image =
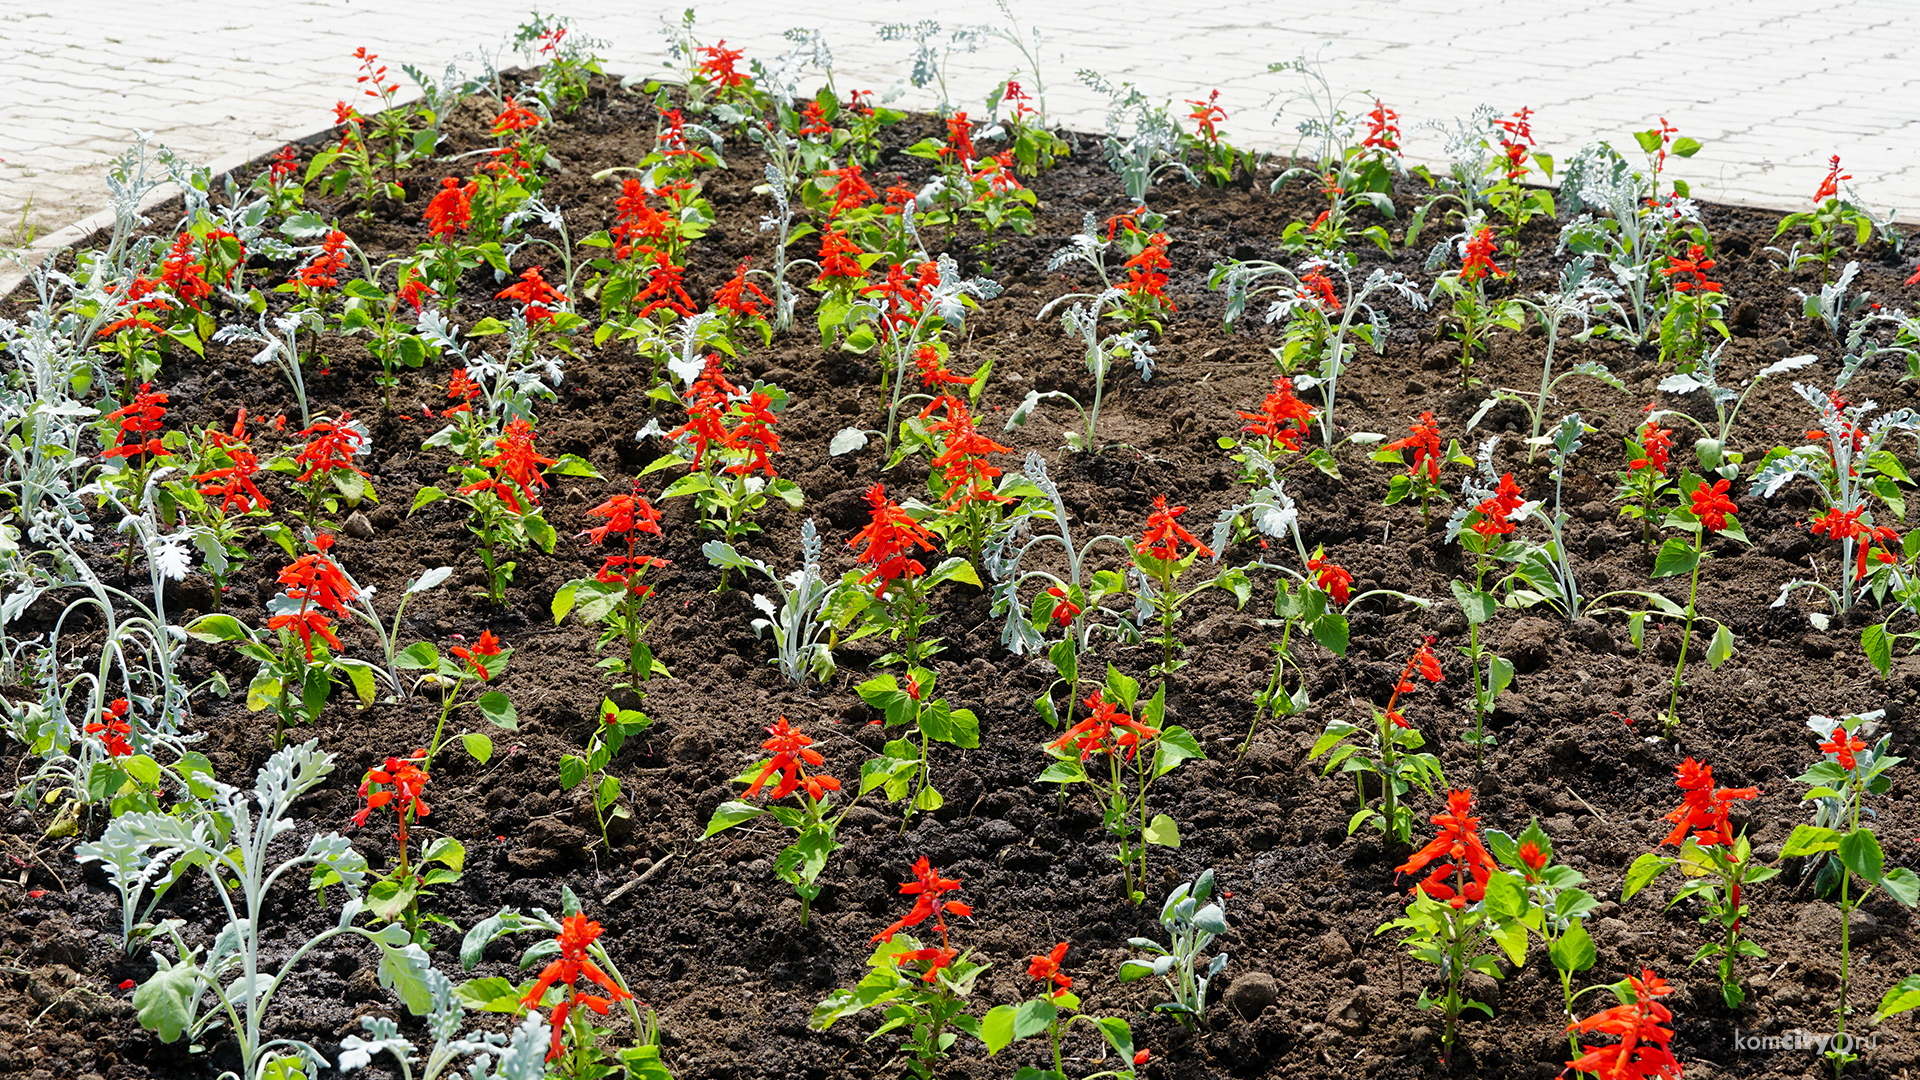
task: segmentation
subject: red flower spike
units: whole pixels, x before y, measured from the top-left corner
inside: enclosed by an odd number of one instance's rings
[[[1648,420],[1639,432],[1639,442],[1644,455],[1629,462],[1629,469],[1634,471],[1649,469],[1658,475],[1665,476],[1673,440],[1673,431],[1659,426],[1657,420]]]
[[[587,530],[584,534],[597,544],[603,544],[609,534],[625,536],[638,531],[662,536],[660,524],[661,515],[646,498],[628,494],[616,494],[605,502],[587,511],[588,515],[605,519],[607,524]]]
[[[1704,257],[1706,252],[1704,245],[1692,244],[1686,258],[1669,258],[1668,265],[1661,270],[1662,275],[1666,275],[1676,292],[1719,292],[1724,286],[1707,278],[1706,271],[1713,269],[1717,264],[1716,260]],[[1679,275],[1692,275],[1692,280],[1687,280]]]
[[[803,766],[819,766],[824,764],[824,757],[811,747],[814,740],[789,726],[787,719],[782,715],[775,724],[765,729],[770,736],[761,746],[774,752],[763,770],[746,791],[747,798],[755,796],[776,773],[781,777],[769,795],[770,801],[777,801],[802,788],[816,801],[824,797],[826,791],[840,789],[840,781],[830,776],[808,775],[801,770]]]
[[[129,756],[135,752],[126,738],[132,734],[131,724],[127,718],[131,707],[128,698],[119,698],[103,709],[99,721],[86,725],[83,730],[85,734],[98,736],[109,756],[113,758]]]
[[[328,477],[337,471],[344,470],[366,475],[364,471],[353,465],[354,458],[366,448],[367,437],[351,424],[352,414],[348,410],[336,420],[322,418],[296,434],[310,440],[295,454],[295,464],[303,470],[295,476],[296,482],[305,483],[320,477]]]
[[[1585,1047],[1583,1055],[1567,1063],[1567,1071],[1578,1074],[1590,1073],[1608,1080],[1680,1080],[1683,1068],[1668,1049],[1674,1031],[1664,1026],[1672,1021],[1672,1012],[1655,1000],[1672,992],[1670,987],[1649,969],[1643,969],[1640,977],[1627,978],[1633,1002],[1620,1004],[1568,1026],[1568,1031],[1596,1032],[1618,1036],[1619,1044]]]
[[[518,104],[515,98],[507,97],[503,111],[495,118],[489,133],[496,137],[537,128],[543,123],[538,114]]]
[[[456,646],[449,649],[449,653],[456,658],[465,661],[469,668],[485,682],[490,680],[490,674],[482,661],[484,657],[498,656],[502,650],[490,629],[485,631],[470,649],[464,646]]]
[[[334,229],[323,241],[321,252],[310,262],[298,269],[295,274],[295,279],[300,286],[312,289],[329,289],[339,287],[338,275],[348,269],[347,248],[349,241],[345,233]]]
[[[820,269],[817,281],[843,280],[852,283],[864,284],[867,280],[867,271],[858,260],[866,252],[845,233],[837,229],[830,228],[823,231],[820,249],[817,257]]]
[[[728,449],[747,453],[747,460],[725,467],[722,472],[744,476],[760,470],[769,480],[778,475],[769,457],[780,449],[779,435],[773,429],[778,418],[772,411],[772,398],[764,392],[754,391],[746,401],[735,403],[734,412],[739,418],[738,426],[724,435],[723,444]]]
[[[926,572],[925,566],[910,556],[916,546],[923,551],[935,551],[933,536],[896,503],[887,498],[884,485],[875,482],[865,495],[870,507],[871,521],[849,540],[849,546],[857,548],[857,562],[873,568],[859,580],[863,584],[880,581],[874,594],[883,598],[887,585],[902,577],[916,578]]]
[[[416,764],[425,754],[424,748],[417,748],[406,758],[387,757],[382,768],[370,770],[360,785],[359,795],[365,802],[365,806],[351,818],[355,827],[364,826],[371,812],[392,803],[403,824],[428,816],[431,808],[420,798],[430,776]],[[391,790],[374,790],[374,784],[384,785]]]
[[[1484,226],[1466,243],[1463,266],[1460,275],[1461,279],[1470,282],[1480,281],[1490,275],[1494,277],[1507,277],[1506,273],[1493,263],[1492,257],[1497,250],[1491,227]]]
[[[1136,721],[1116,703],[1105,701],[1103,690],[1097,690],[1083,702],[1089,713],[1085,718],[1046,746],[1049,751],[1060,753],[1070,747],[1078,750],[1083,761],[1098,752],[1131,760],[1143,745],[1159,736],[1160,730]]]
[[[1408,475],[1418,478],[1424,472],[1429,483],[1438,483],[1443,455],[1441,436],[1434,413],[1425,410],[1420,416],[1419,420],[1411,425],[1409,436],[1387,444],[1386,449],[1392,451],[1413,450],[1413,459],[1408,468]]]
[[[1143,250],[1123,264],[1130,276],[1118,286],[1137,302],[1149,300],[1155,301],[1169,311],[1178,310],[1164,291],[1172,265],[1167,256],[1169,241],[1164,233],[1154,233]]]
[[[463,186],[455,176],[442,179],[442,189],[428,202],[423,217],[429,223],[429,238],[451,242],[455,232],[467,230],[471,219],[471,201],[478,188],[477,182],[469,181]]]
[[[102,451],[101,458],[128,458],[144,454],[150,459],[171,455],[158,436],[162,426],[169,397],[168,393],[152,391],[152,383],[143,383],[131,403],[106,415],[103,420],[120,422],[114,446]]]
[[[1308,434],[1312,416],[1311,408],[1294,396],[1292,378],[1282,377],[1274,379],[1273,389],[1265,398],[1258,413],[1237,411],[1238,418],[1254,421],[1241,429],[1269,441],[1270,446],[1282,447],[1291,452],[1298,452],[1304,437]]]
[[[831,178],[836,182],[824,193],[832,202],[827,214],[829,220],[845,211],[865,206],[879,197],[864,176],[858,161],[850,160],[844,168],[821,170],[821,178]]]
[[[1840,157],[1836,153],[1830,160],[1829,172],[1821,183],[1812,200],[1817,204],[1838,195],[1840,181],[1852,179],[1851,174],[1841,174],[1840,169]]]
[[[745,51],[738,49],[727,49],[723,38],[714,46],[698,46],[695,51],[703,57],[695,70],[697,74],[711,84],[722,89],[738,88],[747,82],[749,76],[735,69],[735,64],[743,58]]]
[[[1485,887],[1496,866],[1477,834],[1479,817],[1469,816],[1473,795],[1470,789],[1449,792],[1447,810],[1430,818],[1438,830],[1435,838],[1396,869],[1396,873],[1418,873],[1433,865],[1433,869],[1413,889],[1439,901],[1450,901],[1459,896],[1469,903],[1484,899]],[[1457,889],[1446,880],[1464,872],[1468,878]]]
[[[1068,625],[1081,614],[1083,609],[1078,605],[1072,603],[1068,593],[1058,585],[1047,588],[1047,594],[1055,598],[1057,602],[1051,612],[1051,619],[1061,626]]]
[[[1843,728],[1836,726],[1828,740],[1819,746],[1822,752],[1833,756],[1834,760],[1844,769],[1850,772],[1857,767],[1856,753],[1869,747],[1866,742],[1855,737]]]
[[[1734,801],[1755,799],[1759,793],[1758,787],[1733,789],[1715,788],[1712,767],[1687,757],[1676,769],[1676,784],[1685,792],[1682,805],[1663,817],[1676,826],[1663,841],[1662,845],[1681,845],[1690,834],[1700,847],[1721,846],[1733,849],[1735,841],[1728,822],[1731,806]]]
[[[1727,515],[1736,512],[1736,506],[1726,495],[1730,486],[1730,480],[1722,478],[1710,486],[1703,479],[1691,496],[1692,510],[1704,529],[1717,532],[1727,529]]]
[[[1376,98],[1374,108],[1366,117],[1369,123],[1368,133],[1361,145],[1365,148],[1382,150],[1397,154],[1400,149],[1398,140],[1402,135],[1397,125],[1398,113],[1386,107]]]
[[[1307,561],[1307,571],[1315,576],[1315,586],[1334,600],[1335,604],[1344,607],[1349,601],[1352,578],[1351,574],[1339,565],[1323,558],[1324,551],[1318,551]]]
[[[1188,509],[1184,506],[1168,508],[1166,495],[1155,496],[1152,512],[1149,516],[1146,533],[1142,540],[1133,545],[1137,553],[1165,561],[1180,560],[1179,543],[1184,542],[1190,545],[1200,554],[1211,558],[1215,553],[1174,520]]]
[[[752,318],[759,314],[758,304],[771,306],[772,302],[760,288],[747,279],[750,260],[741,260],[734,275],[714,293],[714,307],[744,318]]]
[[[566,1017],[575,1006],[583,1004],[601,1016],[607,1014],[610,1004],[632,999],[633,995],[621,987],[588,957],[588,949],[602,933],[601,925],[579,913],[562,919],[562,931],[555,937],[560,946],[560,956],[546,966],[520,1003],[528,1009],[539,1008],[549,988],[559,984],[566,989],[567,998],[553,1008],[549,1021],[553,1034],[548,1061],[561,1055],[566,1027]],[[583,976],[606,991],[606,996],[579,993],[575,983]]]
[[[873,937],[871,943],[890,942],[895,934],[906,928],[919,925],[932,917],[945,940],[944,914],[951,913],[965,917],[971,915],[970,906],[957,901],[942,901],[941,897],[960,888],[961,883],[956,879],[943,879],[924,855],[914,865],[915,881],[901,884],[899,892],[903,895],[917,895],[916,903],[909,913]]]
[[[1031,957],[1027,971],[1030,977],[1046,983],[1052,997],[1058,997],[1070,992],[1074,980],[1060,972],[1060,966],[1070,946],[1069,942],[1059,942],[1048,955]]]
[[[549,321],[554,317],[551,307],[567,303],[567,298],[547,283],[542,276],[540,267],[529,267],[517,282],[496,294],[496,298],[515,300],[525,305],[525,318],[528,323],[533,324]]]

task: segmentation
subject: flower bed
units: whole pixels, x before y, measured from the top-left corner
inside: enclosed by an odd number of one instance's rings
[[[1385,104],[1285,166],[1231,148],[1221,101],[1192,102],[1191,130],[1121,87],[1122,136],[1061,139],[1024,96],[998,88],[991,118],[895,114],[868,98],[772,96],[724,44],[689,50],[686,86],[622,87],[555,23],[528,31],[547,66],[480,93],[357,117],[222,196],[164,207],[8,302],[6,526],[9,763],[24,785],[6,839],[20,882],[1,921],[11,956],[0,1073],[188,1077],[268,1063],[298,1039],[329,1060],[396,1075],[382,1035],[434,1042],[414,1013],[462,1001],[502,1075],[591,1074],[593,1055],[683,1077],[949,1075],[1529,1076],[1584,1069],[1791,1077],[1830,1067],[1794,1031],[1832,1033],[1844,974],[1862,1076],[1909,1068],[1905,1019],[1873,1025],[1875,1005],[1912,970],[1911,784],[1893,754],[1920,674],[1902,647],[1917,601],[1903,515],[1916,325],[1898,312],[1911,262],[1834,174],[1801,216],[1689,203],[1674,179],[1697,147],[1662,122],[1619,154],[1585,153],[1541,189],[1528,109],[1465,121],[1453,178],[1406,170]],[[197,991],[173,965],[216,944],[227,894],[261,929],[234,954],[288,974],[265,1009],[193,1039]],[[150,912],[105,871],[153,853],[225,850],[260,769],[291,832],[214,879],[192,866]],[[363,54],[363,90],[391,105],[392,77]]]

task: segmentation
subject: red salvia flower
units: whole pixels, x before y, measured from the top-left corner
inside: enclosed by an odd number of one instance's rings
[[[925,573],[926,567],[911,556],[915,548],[924,551],[935,551],[933,536],[897,504],[887,498],[883,483],[874,483],[866,494],[871,516],[871,521],[850,539],[849,546],[857,548],[857,562],[873,567],[859,580],[862,585],[879,580],[874,596],[883,598],[887,585],[902,577],[916,578]]]
[[[358,596],[358,591],[342,570],[326,552],[332,546],[333,536],[320,533],[313,541],[321,550],[304,554],[279,572],[276,580],[285,587],[289,597],[305,605],[313,605],[332,612],[337,616],[346,617],[350,614],[350,602]]]
[[[948,133],[945,146],[940,151],[942,156],[953,154],[958,156],[963,168],[971,168],[972,164],[979,156],[971,139],[971,124],[965,111],[955,113],[946,120]]]
[[[1082,613],[1082,608],[1072,602],[1069,593],[1058,585],[1047,588],[1047,594],[1057,600],[1051,612],[1051,618],[1062,627],[1068,625]]]
[[[1668,1048],[1674,1032],[1663,1025],[1672,1021],[1671,1011],[1654,1000],[1671,992],[1671,988],[1649,969],[1644,968],[1640,977],[1627,977],[1633,1002],[1620,1004],[1568,1026],[1568,1031],[1595,1032],[1617,1036],[1621,1041],[1613,1045],[1585,1047],[1582,1056],[1567,1063],[1567,1071],[1579,1074],[1593,1074],[1604,1080],[1680,1080],[1683,1067]]]
[[[137,275],[122,286],[117,284],[107,286],[107,293],[123,297],[127,300],[126,316],[104,326],[96,334],[96,338],[107,338],[129,328],[147,329],[157,332],[162,328],[144,315],[149,312],[167,310],[170,306],[164,298],[164,293],[158,280]]]
[[[426,302],[437,294],[417,273],[413,268],[409,267],[402,270],[395,296],[395,309],[401,303],[406,303],[412,307],[417,316],[422,310]]]
[[[358,793],[366,804],[352,818],[355,827],[364,826],[372,811],[393,804],[402,819],[415,820],[429,816],[430,808],[421,797],[430,777],[417,764],[424,756],[424,748],[417,749],[407,758],[387,757],[382,768],[370,770],[363,780]],[[374,783],[387,786],[390,790],[373,790]]]
[[[484,480],[459,490],[464,493],[489,488],[517,513],[522,512],[518,501],[514,499],[507,485],[512,484],[529,505],[538,506],[538,489],[546,486],[539,466],[555,464],[556,460],[539,455],[534,448],[536,434],[527,420],[516,417],[495,440],[496,454],[480,461],[481,466],[496,470],[497,480]]]
[[[1529,840],[1520,844],[1515,853],[1517,859],[1525,869],[1526,878],[1531,882],[1537,873],[1545,867],[1548,861],[1548,855],[1540,849],[1536,842]]]
[[[268,168],[270,182],[276,185],[282,182],[297,168],[298,162],[297,153],[292,145],[286,145],[281,148],[270,161]]]
[[[922,856],[914,866],[915,881],[901,884],[899,892],[903,895],[917,895],[913,909],[908,914],[872,938],[871,943],[890,941],[897,932],[918,925],[933,917],[945,940],[944,914],[950,913],[964,917],[972,916],[970,905],[957,901],[942,901],[943,896],[960,888],[958,879],[942,879],[926,857]],[[926,981],[932,981],[933,971],[928,971]]]
[[[1854,770],[1858,763],[1855,756],[1857,752],[1868,748],[1868,743],[1855,737],[1842,727],[1836,726],[1828,740],[1819,746],[1822,752],[1833,756],[1836,763],[1849,772]]]
[[[881,212],[885,215],[896,215],[900,213],[908,202],[917,199],[917,193],[914,189],[897,184],[887,186],[884,196],[886,205]],[[1916,273],[1916,278],[1920,278],[1920,273]]]
[[[1167,257],[1168,239],[1164,233],[1153,233],[1141,252],[1123,264],[1129,276],[1119,287],[1137,301],[1154,300],[1170,311],[1178,310],[1164,291],[1172,265]]]
[[[193,261],[194,236],[190,233],[181,232],[162,261],[160,284],[184,305],[197,311],[201,309],[201,302],[211,296],[214,287],[206,279],[206,264]]]
[[[1326,313],[1334,314],[1342,311],[1342,303],[1336,292],[1332,281],[1323,271],[1311,270],[1301,277],[1302,294],[1317,308]]]
[[[470,181],[463,185],[457,177],[443,177],[441,190],[428,202],[423,218],[429,223],[429,238],[451,242],[455,232],[467,230],[471,219],[471,201],[478,189],[477,182]]]
[[[1469,527],[1484,539],[1490,541],[1496,537],[1512,533],[1516,527],[1510,518],[1524,504],[1524,498],[1510,472],[1503,475],[1494,495],[1478,504],[1475,509],[1477,520]]]
[[[450,419],[454,414],[463,412],[472,413],[472,402],[482,396],[483,389],[471,379],[464,368],[455,368],[450,377],[447,392],[447,398],[458,403],[442,411],[441,416]]]
[[[517,282],[496,294],[496,298],[515,300],[525,305],[525,317],[528,323],[535,324],[551,320],[554,315],[553,306],[564,305],[568,299],[544,280],[540,267],[535,266],[524,271]]]
[[[922,262],[916,275],[910,275],[903,263],[888,267],[886,281],[860,289],[861,295],[879,295],[882,309],[880,323],[883,331],[891,333],[914,326],[933,288],[939,284],[939,272],[936,263]]]
[[[326,477],[338,470],[348,470],[364,476],[368,474],[353,464],[354,457],[366,449],[367,436],[351,424],[352,412],[343,412],[337,420],[322,418],[297,435],[310,440],[296,453],[295,464],[303,469],[294,479],[303,484],[318,477]]]
[[[1724,286],[1707,278],[1706,271],[1713,269],[1717,264],[1716,260],[1704,257],[1706,252],[1704,245],[1692,244],[1686,258],[1670,258],[1667,266],[1662,268],[1661,273],[1667,277],[1676,292],[1718,292]],[[1692,274],[1692,280],[1679,276]]]
[[[1661,845],[1681,845],[1690,834],[1699,847],[1722,846],[1731,849],[1736,845],[1728,820],[1733,801],[1755,799],[1759,793],[1758,787],[1715,789],[1712,767],[1689,757],[1676,768],[1676,785],[1685,792],[1682,805],[1663,817],[1676,825]]]
[[[1397,153],[1400,149],[1398,139],[1402,136],[1397,124],[1398,118],[1397,112],[1386,107],[1376,98],[1373,110],[1367,114],[1369,130],[1361,145],[1365,148]]]
[[[1837,154],[1832,156],[1828,173],[1821,183],[1812,200],[1817,204],[1827,199],[1838,195],[1840,181],[1852,179],[1851,174],[1841,174],[1840,169],[1840,158]]]
[[[1064,753],[1068,747],[1079,750],[1082,761],[1097,752],[1132,760],[1141,748],[1160,734],[1160,730],[1135,720],[1116,703],[1106,701],[1103,690],[1096,690],[1083,702],[1089,714],[1058,738],[1047,744],[1047,750]]]
[[[743,259],[738,265],[735,275],[719,288],[714,295],[714,306],[743,318],[751,318],[760,314],[754,298],[761,304],[771,305],[773,303],[760,288],[749,280],[747,276],[750,260]]]
[[[451,655],[466,662],[469,668],[485,682],[490,680],[490,675],[483,658],[500,655],[502,648],[490,629],[485,631],[470,649],[464,646],[454,646],[448,650]]]
[[[1180,560],[1179,543],[1184,542],[1190,545],[1200,554],[1211,558],[1215,553],[1174,520],[1188,509],[1184,506],[1168,508],[1166,495],[1158,495],[1155,499],[1148,521],[1145,536],[1133,546],[1137,553],[1164,561]]]
[[[302,643],[308,660],[313,660],[312,638],[317,634],[336,651],[343,649],[342,644],[334,634],[330,623],[324,613],[318,610],[306,610],[298,613],[289,613],[272,617],[267,621],[269,629],[277,630],[291,628]]]
[[[829,219],[847,210],[862,207],[879,197],[864,177],[858,162],[850,159],[844,168],[823,170],[820,176],[833,178],[836,182],[826,192],[826,196],[833,200],[828,212]]]
[[[648,272],[648,284],[634,298],[635,303],[646,302],[637,314],[645,319],[664,307],[684,317],[697,313],[698,309],[684,288],[683,279],[685,268],[673,262],[665,251],[653,250],[651,254],[652,265]]]
[[[1196,124],[1195,135],[1210,144],[1217,144],[1220,138],[1216,123],[1227,120],[1227,115],[1217,103],[1219,92],[1216,88],[1205,101],[1190,99],[1185,100],[1191,107],[1189,119]]]
[[[1650,470],[1659,475],[1665,476],[1673,440],[1673,431],[1659,426],[1657,421],[1650,419],[1643,426],[1639,434],[1639,442],[1644,455],[1629,462],[1629,470]]]
[[[518,104],[515,98],[507,97],[503,111],[495,118],[489,133],[496,137],[538,128],[543,122],[538,114]]]
[[[1001,195],[1011,191],[1023,190],[1023,186],[1015,174],[1013,150],[1008,150],[996,155],[981,158],[972,178],[988,182],[988,195]]]
[[[802,767],[816,767],[824,764],[824,757],[812,747],[813,740],[792,727],[782,715],[775,724],[765,729],[770,737],[762,743],[762,747],[774,752],[762,771],[746,791],[748,798],[757,795],[775,773],[781,777],[768,797],[775,802],[803,788],[814,801],[822,799],[827,791],[840,790],[841,784],[835,777],[807,774]]]
[[[1330,596],[1337,605],[1344,606],[1349,602],[1352,578],[1351,574],[1339,565],[1323,558],[1319,551],[1306,562],[1308,572],[1315,575],[1315,586]]]
[[[1493,263],[1492,258],[1497,248],[1491,227],[1483,226],[1465,245],[1463,267],[1460,273],[1461,279],[1471,282],[1479,281],[1490,275],[1494,277],[1507,277],[1506,273]]]
[[[556,984],[564,987],[568,997],[553,1008],[548,1021],[552,1032],[549,1061],[560,1056],[567,1027],[566,1018],[574,1008],[583,1004],[599,1015],[608,1015],[611,1004],[632,999],[633,995],[620,986],[588,957],[588,949],[603,932],[599,923],[589,920],[582,914],[574,914],[561,920],[562,931],[555,937],[560,946],[560,956],[546,966],[520,1003],[529,1010],[540,1007],[548,990]],[[583,976],[606,991],[606,995],[581,993],[575,983]]]
[[[1718,532],[1727,529],[1727,514],[1736,512],[1736,505],[1726,496],[1731,483],[1728,479],[1722,478],[1710,486],[1703,480],[1691,495],[1692,511],[1705,529]]]
[[[106,415],[105,421],[119,421],[114,446],[102,451],[101,458],[129,458],[144,454],[149,460],[170,455],[158,434],[162,427],[169,395],[164,392],[154,392],[149,382],[142,384],[131,403]]]
[[[914,354],[914,359],[923,381],[923,387],[929,390],[937,390],[946,385],[972,386],[978,376],[960,376],[946,369],[944,359],[936,346],[928,342],[917,347]]]
[[[334,229],[323,241],[321,252],[311,261],[297,270],[295,276],[299,286],[312,289],[328,289],[338,287],[339,281],[337,276],[348,268],[347,250],[348,238],[344,232]]]
[[[1254,421],[1241,429],[1267,439],[1269,444],[1282,446],[1290,452],[1299,452],[1303,438],[1308,433],[1312,415],[1311,409],[1294,395],[1291,377],[1279,377],[1274,380],[1273,389],[1264,399],[1260,413],[1237,411],[1238,418]]]
[[[837,229],[829,228],[823,232],[818,258],[820,273],[817,280],[823,282],[838,279],[865,284],[868,273],[858,258],[866,252],[844,232]]]
[[[1418,873],[1432,865],[1431,871],[1414,887],[1414,891],[1458,908],[1484,899],[1486,884],[1497,867],[1477,834],[1479,817],[1469,815],[1473,796],[1471,790],[1449,791],[1447,810],[1429,818],[1438,830],[1434,839],[1396,868],[1396,873]],[[1457,889],[1447,880],[1462,872],[1468,878]]]
[[[769,480],[778,475],[770,460],[770,455],[780,450],[779,434],[773,429],[778,417],[772,412],[772,398],[764,392],[755,391],[743,402],[736,403],[734,410],[739,419],[738,426],[725,434],[724,445],[729,449],[749,454],[749,459],[726,467],[722,472],[743,476],[761,470]]]
[[[1445,681],[1437,658],[1432,651],[1433,638],[1429,636],[1422,645],[1409,659],[1397,681],[1384,715],[1394,726],[1404,729],[1412,726],[1394,707],[1400,694],[1415,692],[1417,685],[1413,680],[1416,675],[1435,683]]]
[[[119,698],[102,710],[99,721],[86,725],[83,730],[85,734],[98,736],[109,756],[115,758],[129,756],[135,751],[126,738],[133,732],[128,718],[131,706],[127,698]]]
[[[649,206],[646,200],[652,192],[637,179],[628,178],[623,183],[622,193],[615,202],[616,218],[608,233],[615,241],[613,250],[616,258],[625,259],[631,255],[636,245],[647,243],[657,244],[668,241],[673,220],[670,215]]]
[[[744,49],[727,49],[723,38],[715,46],[700,46],[695,49],[702,57],[696,70],[699,76],[715,86],[725,89],[736,89],[749,80],[746,74],[736,70],[735,64],[744,57]]]
[[[993,482],[1003,471],[985,461],[984,455],[991,453],[1007,453],[1011,450],[977,431],[964,401],[951,395],[945,395],[940,399],[947,409],[944,419],[932,425],[929,430],[944,436],[944,450],[929,462],[930,469],[942,469],[942,480],[946,487],[944,498],[948,511],[957,511],[974,502],[1006,503],[1014,501],[1009,497],[995,494]]]
[[[225,453],[231,465],[191,476],[195,483],[223,480],[224,484],[210,484],[199,489],[203,498],[219,497],[222,514],[235,509],[245,515],[257,506],[264,508],[269,503],[251,479],[258,472],[258,456],[250,450],[245,430],[246,410],[242,407],[230,434],[209,429],[206,436],[206,444]]]
[[[629,494],[616,494],[605,502],[587,511],[587,515],[605,519],[607,524],[587,530],[585,534],[596,544],[604,543],[609,534],[626,536],[636,532],[643,532],[658,536],[663,534],[660,525],[661,515],[646,498]]]
[[[1428,483],[1438,483],[1443,455],[1441,436],[1433,411],[1423,411],[1418,420],[1410,425],[1410,435],[1387,444],[1386,449],[1392,451],[1413,451],[1413,458],[1408,467],[1408,475],[1418,478],[1424,473]]]
[[[1068,942],[1059,942],[1048,955],[1030,957],[1028,969],[1029,976],[1046,984],[1051,996],[1056,998],[1068,993],[1073,985],[1073,979],[1061,973],[1060,967],[1070,946]]]
[[[801,138],[808,138],[818,136],[831,136],[833,129],[825,117],[823,109],[818,102],[809,100],[802,107],[800,115],[802,123],[798,133]]]

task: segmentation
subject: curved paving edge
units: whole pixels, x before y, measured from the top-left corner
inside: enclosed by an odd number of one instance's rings
[[[1220,88],[1228,138],[1256,149],[1290,150],[1300,113],[1283,105],[1291,79],[1266,72],[1268,63],[1315,54],[1336,90],[1372,91],[1402,115],[1410,161],[1438,162],[1443,156],[1439,132],[1414,126],[1467,114],[1483,101],[1503,111],[1530,106],[1542,147],[1563,161],[1595,138],[1631,148],[1631,131],[1664,116],[1707,147],[1675,170],[1701,199],[1782,209],[1803,208],[1836,152],[1875,213],[1901,207],[1900,221],[1920,221],[1920,76],[1906,48],[1920,37],[1920,6],[1901,0],[1844,0],[1817,8],[1781,0],[1678,11],[1664,0],[1619,0],[1600,7],[1544,9],[1530,0],[1387,0],[1301,15],[1272,4],[1188,10],[1153,0],[1111,0],[1097,10],[1050,0],[1011,0],[1015,16],[1042,34],[1041,54],[1055,121],[1080,130],[1099,130],[1105,101],[1071,78],[1082,67],[1181,102]],[[0,231],[18,227],[31,205],[44,223],[71,222],[33,245],[40,252],[80,240],[100,225],[104,168],[137,129],[223,173],[326,126],[334,101],[355,94],[356,46],[436,74],[455,58],[486,48],[503,67],[521,61],[496,45],[526,14],[525,0],[469,0],[450,21],[440,0],[196,0],[169,8],[165,19],[132,0],[100,0],[56,6],[53,0],[22,0],[0,32],[0,67],[17,78],[0,110]],[[838,86],[887,88],[906,73],[910,44],[877,40],[879,24],[937,19],[948,29],[999,17],[988,4],[873,0],[856,8],[823,0],[734,0],[699,8],[698,33],[768,59],[790,47],[781,32],[796,25],[820,29],[833,51]],[[542,5],[601,40],[609,71],[657,72],[665,62],[661,24],[685,5],[648,0],[617,11],[578,0]],[[964,108],[1021,63],[1010,44],[995,40],[952,57],[948,78]],[[925,107],[932,96],[910,90],[904,104]],[[0,270],[0,289],[21,275]]]

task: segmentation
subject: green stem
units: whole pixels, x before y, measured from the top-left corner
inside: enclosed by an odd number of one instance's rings
[[[1700,567],[1704,559],[1705,527],[1704,524],[1697,539],[1696,558],[1690,581],[1689,598],[1680,649],[1673,680],[1669,711],[1663,727],[1663,735],[1670,735],[1678,725],[1677,701],[1694,618]]]

